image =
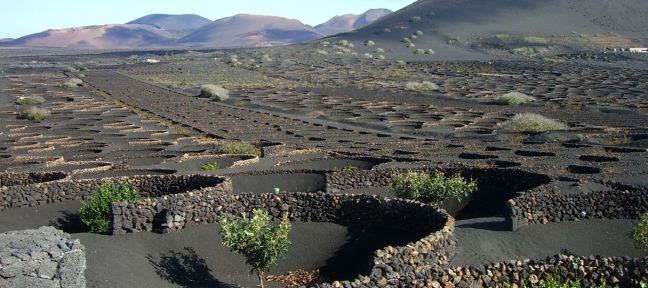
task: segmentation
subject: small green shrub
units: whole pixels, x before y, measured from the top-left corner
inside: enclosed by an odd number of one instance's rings
[[[228,99],[229,97],[229,91],[226,89],[220,86],[212,84],[205,84],[207,85],[203,85],[199,88],[201,88],[200,96],[205,97],[209,97],[217,101],[224,101]]]
[[[434,53],[436,52],[432,49],[427,49],[425,52],[425,54],[432,55],[436,54]]]
[[[518,105],[529,103],[535,101],[535,98],[522,93],[516,92],[511,92],[500,96],[495,99],[495,103],[501,105],[513,106]]]
[[[406,64],[408,63],[403,60],[396,60],[395,63],[396,65],[403,66],[408,65]]]
[[[76,87],[81,86],[83,82],[81,79],[77,78],[72,78],[62,84],[62,87],[67,88],[72,88]]]
[[[359,168],[355,166],[348,165],[338,170],[339,172],[348,173],[353,172],[358,170]]]
[[[554,130],[562,130],[567,129],[567,125],[563,123],[553,119],[548,118],[538,114],[530,113],[521,113],[515,115],[509,120],[497,124],[497,128],[503,131],[514,132],[544,132]]]
[[[200,169],[203,171],[214,171],[220,169],[220,167],[218,163],[217,162],[213,162],[211,163],[207,163],[203,165],[202,165]]]
[[[22,108],[18,114],[17,118],[20,119],[27,119],[27,120],[39,122],[44,120],[51,115],[50,111],[44,108],[41,108],[33,106],[26,106]]]
[[[410,22],[419,22],[423,19],[419,16],[413,16],[410,18]]]
[[[379,60],[384,60],[385,58],[385,56],[383,55],[376,55],[374,58],[374,59]]]
[[[409,90],[416,91],[435,91],[440,89],[440,87],[436,84],[432,82],[429,81],[417,82],[412,81],[410,82],[405,83],[405,88]]]
[[[631,237],[636,247],[641,249],[648,250],[648,211],[647,213],[642,214],[639,222],[632,232]]]
[[[110,182],[104,182],[91,196],[90,201],[83,201],[79,211],[82,222],[93,232],[100,233],[107,233],[109,230],[111,203],[116,202],[127,201],[131,202],[139,199],[139,192],[125,184],[122,184]]]
[[[19,97],[16,102],[17,104],[26,106],[27,105],[38,105],[44,103],[45,101],[44,97],[40,96],[25,96],[23,97]]]
[[[316,49],[316,51],[314,51],[318,54],[323,55],[327,55],[330,53],[325,50],[321,49]]]
[[[422,36],[424,34],[421,30],[417,30],[415,33],[415,35]]]
[[[278,226],[270,226],[270,218],[267,212],[261,209],[254,209],[252,218],[249,219],[245,217],[240,220],[231,220],[226,217],[222,217],[220,221],[221,225],[220,235],[224,245],[234,252],[240,253],[246,260],[246,264],[252,267],[252,272],[256,272],[262,288],[264,287],[265,273],[269,271],[276,263],[280,258],[284,258],[291,243],[288,237],[292,226],[286,213]]]
[[[364,54],[363,56],[368,59],[372,59],[375,57],[370,53],[364,53]]]
[[[243,154],[259,156],[261,155],[261,152],[259,148],[249,143],[241,142],[237,142],[239,143],[229,143],[222,146],[219,152],[221,154]]]
[[[524,42],[528,44],[537,45],[541,45],[548,44],[548,40],[543,37],[535,36],[525,36],[523,39]]]
[[[373,51],[378,54],[385,53],[385,50],[382,48],[377,48]]]
[[[408,48],[412,48],[416,47],[415,43],[411,42],[408,43],[407,42],[405,46]]]
[[[557,280],[557,277],[552,276],[545,280],[540,280],[537,284],[533,284],[530,288],[579,288],[583,287],[580,281],[576,280],[575,281],[569,280],[565,282],[560,282],[562,281]],[[598,287],[605,287],[605,285],[602,285]]]
[[[418,48],[420,49],[416,49],[414,53],[420,55],[425,54],[425,50]]]
[[[460,201],[468,196],[477,190],[477,185],[476,181],[469,181],[458,175],[450,177],[446,177],[443,173],[438,171],[431,175],[425,172],[419,172],[414,171],[401,174],[397,174],[395,180],[390,186],[390,191],[394,192],[397,197],[416,200],[427,203],[437,203],[447,199],[455,199]]]
[[[364,45],[370,47],[375,46],[375,42],[371,40],[367,40],[367,42],[366,40],[364,44],[366,44]]]

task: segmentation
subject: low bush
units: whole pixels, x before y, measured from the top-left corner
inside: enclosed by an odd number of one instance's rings
[[[436,84],[432,82],[429,81],[417,82],[412,81],[410,82],[405,83],[405,88],[409,90],[416,91],[435,91],[440,89],[440,87]]]
[[[259,148],[252,144],[243,142],[240,142],[236,143],[229,143],[222,146],[219,151],[220,154],[244,154],[251,155],[260,156],[261,152]]]
[[[408,43],[407,42],[405,46],[408,48],[412,48],[416,47],[415,43],[411,42]]]
[[[51,115],[50,111],[44,108],[41,108],[33,106],[26,106],[22,108],[18,114],[18,119],[27,119],[27,120],[39,122],[44,120]]]
[[[385,58],[385,56],[383,55],[378,55],[374,57],[376,60],[384,60]]]
[[[410,18],[410,22],[419,22],[423,19],[419,16],[414,16]]]
[[[476,181],[470,181],[465,179],[459,175],[455,175],[451,177],[446,177],[444,173],[438,171],[431,175],[425,172],[412,171],[407,173],[397,174],[395,180],[390,186],[390,191],[394,192],[396,197],[417,200],[426,203],[437,203],[447,199],[455,199],[460,201],[468,196],[477,190],[477,185]]]
[[[63,71],[66,72],[73,72],[77,71],[74,67],[70,66],[67,66],[63,68]]]
[[[424,34],[421,30],[417,30],[415,33],[415,35],[422,36]]]
[[[316,51],[314,51],[318,54],[323,55],[327,55],[330,53],[325,50],[321,49],[316,49]]]
[[[532,132],[536,133],[549,131],[554,130],[562,130],[567,129],[567,125],[559,121],[545,117],[541,115],[532,113],[521,113],[515,115],[511,119],[497,124],[497,127],[499,130],[511,132]]]
[[[358,170],[359,168],[355,166],[348,165],[340,169],[336,169],[336,171],[340,172],[347,173],[353,172]]]
[[[522,93],[516,92],[511,92],[500,96],[496,98],[494,102],[497,104],[502,105],[512,106],[524,104],[529,103],[535,101],[535,98]]]
[[[217,101],[224,101],[228,99],[229,97],[229,91],[226,89],[220,86],[212,84],[205,84],[207,85],[203,85],[199,88],[201,88],[200,96],[205,97],[209,97]]]
[[[528,44],[537,45],[541,45],[548,44],[548,40],[546,38],[538,36],[525,36],[523,39],[524,42]]]
[[[427,49],[426,51],[425,49],[425,54],[434,55],[435,53],[436,52],[432,49]]]
[[[408,63],[403,60],[396,60],[395,63],[396,65],[403,66],[408,65],[406,64]]]
[[[244,218],[240,220],[231,220],[226,217],[222,217],[220,221],[221,227],[220,234],[223,244],[234,252],[240,253],[246,260],[246,264],[252,267],[252,271],[256,272],[260,282],[260,287],[264,287],[265,274],[272,268],[280,258],[284,258],[291,243],[288,237],[292,227],[287,215],[285,213],[281,222],[276,226],[270,226],[270,218],[267,212],[261,209],[254,209],[252,218]]]
[[[367,40],[367,42],[366,40],[364,44],[366,44],[364,45],[370,47],[375,46],[375,42],[371,40]]]
[[[203,165],[202,165],[200,169],[203,171],[214,171],[220,169],[220,167],[218,163],[217,162],[213,162],[211,163],[207,163]]]
[[[22,97],[19,97],[16,102],[17,104],[22,105],[38,105],[44,103],[45,101],[44,97],[40,96],[26,96]]]
[[[416,49],[414,53],[420,55],[425,54],[425,50],[418,48],[420,49]]]
[[[632,232],[631,236],[632,240],[637,248],[640,248],[648,251],[648,211],[647,213],[642,214],[639,222],[636,226]]]
[[[382,48],[377,48],[373,51],[378,54],[385,53],[385,50]]]
[[[365,53],[363,56],[368,59],[373,59],[374,57],[373,55],[369,53]]]
[[[83,82],[81,79],[77,78],[71,78],[62,84],[62,87],[67,88],[72,88],[76,87],[81,86]]]
[[[97,191],[92,194],[89,201],[83,201],[79,211],[82,222],[89,228],[91,232],[102,233],[107,233],[109,230],[111,206],[111,203],[116,202],[127,201],[131,202],[137,200],[139,197],[139,192],[125,184],[109,182],[104,182]]]

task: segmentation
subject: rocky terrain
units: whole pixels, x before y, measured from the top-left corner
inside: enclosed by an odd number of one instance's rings
[[[537,38],[571,31],[603,34],[612,29],[623,39],[640,44],[646,33],[635,28],[644,20],[622,18],[646,7],[630,0],[604,4],[615,10],[603,18],[598,5],[587,6],[581,1],[541,2],[492,0],[489,6],[478,1],[429,1],[420,1],[359,30],[297,45],[247,49],[88,51],[84,52],[30,51],[0,53],[0,234],[0,270],[0,285],[63,285],[67,268],[86,271],[74,283],[94,287],[255,287],[258,282],[243,259],[217,240],[223,215],[249,215],[256,208],[264,208],[275,221],[286,213],[293,226],[288,253],[269,273],[273,280],[302,271],[318,276],[304,287],[529,287],[547,280],[578,281],[582,287],[643,287],[648,281],[648,258],[629,236],[648,207],[648,66],[644,56],[625,52],[604,53],[593,45],[579,52],[561,48],[541,56],[535,54],[540,46],[554,46],[555,38],[545,43]],[[401,173],[412,171],[456,175],[476,181],[475,191],[466,198],[426,204],[397,197],[391,186]],[[142,193],[142,199],[111,203],[108,233],[93,233],[80,221],[79,208],[105,180],[125,183]],[[565,23],[548,25],[545,33],[495,29],[496,25],[520,24],[506,13],[531,12],[525,19],[535,28],[542,13],[556,13]],[[475,34],[449,38],[448,10],[458,14],[458,27],[474,27]],[[221,85],[229,94],[221,100],[204,96],[200,87],[205,84]],[[509,32],[509,46],[487,46],[481,36]],[[251,143],[254,152],[227,152],[225,148],[234,143]],[[496,18],[475,18],[476,11],[492,12],[498,7],[504,12]],[[26,108],[43,114],[42,119],[23,119]],[[517,54],[510,50],[529,46],[535,42],[532,54]],[[68,267],[65,252],[76,256]],[[267,287],[287,287],[277,281]],[[153,57],[161,63],[144,63]]]

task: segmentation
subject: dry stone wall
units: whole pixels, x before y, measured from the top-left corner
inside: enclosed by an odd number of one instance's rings
[[[507,202],[508,210],[508,220],[513,231],[522,226],[536,224],[546,224],[552,222],[559,222],[598,218],[603,219],[638,219],[642,213],[648,211],[648,187],[637,188],[627,186],[625,190],[599,191],[576,194],[562,194],[553,187],[542,187]]]
[[[0,210],[8,208],[23,207],[59,202],[66,200],[85,199],[98,189],[99,186],[106,181],[112,181],[118,183],[124,183],[138,190],[143,197],[157,197],[171,194],[180,193],[212,186],[216,186],[225,181],[225,178],[216,176],[200,175],[184,175],[180,176],[176,175],[152,176],[145,176],[120,177],[97,179],[71,180],[64,180],[26,185],[0,187]]]
[[[432,276],[434,271],[447,264],[449,258],[455,250],[457,243],[452,233],[454,229],[454,219],[444,212],[432,206],[413,201],[397,199],[393,200],[367,195],[345,195],[321,193],[291,193],[255,195],[251,194],[231,195],[194,192],[171,195],[156,200],[155,205],[141,203],[113,203],[114,223],[123,222],[131,215],[142,215],[142,211],[156,211],[160,217],[152,217],[160,222],[153,223],[152,229],[164,232],[171,232],[192,225],[218,222],[223,215],[235,215],[248,214],[256,208],[264,208],[277,220],[286,212],[293,221],[331,222],[347,226],[370,226],[397,227],[419,236],[420,240],[403,247],[388,247],[375,251],[373,259],[368,268],[369,274],[354,280],[337,283],[321,284],[317,287],[349,287],[353,285],[363,285],[358,287],[376,287],[390,285],[405,287],[422,281]],[[133,227],[129,232],[148,231],[149,227]]]
[[[0,187],[9,186],[27,185],[32,184],[65,179],[68,175],[63,172],[36,172],[24,173],[4,172],[0,172]]]

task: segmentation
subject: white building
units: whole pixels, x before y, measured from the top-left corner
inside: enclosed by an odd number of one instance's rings
[[[648,53],[648,48],[629,48],[629,52],[634,53]]]

